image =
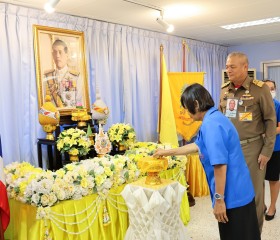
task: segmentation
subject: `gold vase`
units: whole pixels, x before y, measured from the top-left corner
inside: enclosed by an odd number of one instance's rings
[[[92,134],[93,135],[89,135],[88,137],[91,143],[91,146],[94,146],[94,135]]]
[[[146,181],[144,182],[148,185],[158,185],[162,183],[159,175],[159,172],[147,172]]]
[[[78,155],[69,154],[70,161],[74,162],[78,162],[79,160],[79,159]]]
[[[150,185],[159,185],[161,184],[161,180],[159,174],[162,171],[167,169],[168,165],[168,159],[164,157],[158,158],[154,158],[151,156],[146,156],[148,157],[144,157],[138,161],[138,167],[143,173],[147,173],[147,178],[146,176],[145,184]]]
[[[124,144],[118,143],[118,150],[121,151],[126,151],[126,146]]]

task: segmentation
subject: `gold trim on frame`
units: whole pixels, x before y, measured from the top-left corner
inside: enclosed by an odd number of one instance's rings
[[[70,102],[72,95],[68,92],[64,91],[64,94],[68,93],[64,99],[70,99],[67,107],[65,101],[55,98],[59,103],[57,107],[61,115],[71,115],[72,110],[73,110],[78,102],[76,95],[80,91],[81,104],[90,112],[89,94],[85,52],[84,34],[83,32],[37,25],[33,25],[34,39],[34,50],[36,66],[36,75],[38,98],[38,107],[41,108],[45,101],[44,101],[46,93],[51,91],[46,90],[48,82],[47,80],[55,77],[48,77],[47,73],[56,71],[56,67],[52,55],[52,45],[55,40],[59,39],[66,43],[68,50],[68,58],[67,65],[71,73],[69,78],[65,77],[65,79],[70,79],[71,83],[75,88],[74,92],[75,98]],[[54,97],[60,96],[57,93]],[[82,90],[77,87],[81,86]],[[74,80],[71,79],[72,75]]]

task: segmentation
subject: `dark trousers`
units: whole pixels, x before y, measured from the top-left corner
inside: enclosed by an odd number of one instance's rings
[[[221,240],[261,240],[260,235],[257,216],[256,211],[255,198],[252,202],[244,206],[226,210],[229,221],[228,223],[219,223],[219,227],[220,237]]]

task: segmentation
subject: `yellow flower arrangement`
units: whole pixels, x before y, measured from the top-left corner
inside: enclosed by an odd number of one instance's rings
[[[61,132],[58,138],[57,143],[57,149],[62,152],[62,153],[67,152],[72,155],[77,155],[82,156],[87,154],[90,150],[91,143],[86,134],[86,132],[77,128],[71,128]]]
[[[114,145],[121,144],[125,145],[127,147],[135,142],[136,138],[136,134],[134,128],[132,127],[128,124],[120,123],[118,123],[111,126],[108,131],[108,135],[110,140]]]

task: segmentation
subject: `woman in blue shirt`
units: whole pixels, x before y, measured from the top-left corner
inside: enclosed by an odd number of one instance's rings
[[[255,196],[253,186],[248,168],[245,161],[240,144],[238,134],[234,126],[227,117],[226,117],[214,107],[214,102],[208,91],[201,84],[192,84],[186,88],[181,97],[181,103],[184,108],[188,110],[190,117],[197,121],[203,121],[195,142],[178,148],[166,150],[161,149],[157,149],[153,157],[176,155],[185,155],[195,152],[199,152],[201,162],[205,171],[210,191],[215,217],[218,221],[220,236],[221,240],[256,240],[260,239],[254,196]]]
[[[264,81],[268,86],[270,89],[271,94],[274,102],[276,115],[276,120],[277,124],[276,129],[276,139],[274,148],[273,153],[270,159],[267,164],[265,179],[269,181],[270,191],[270,196],[271,202],[267,212],[265,214],[265,219],[268,221],[273,220],[275,216],[276,212],[276,204],[279,192],[280,184],[279,180],[280,172],[280,102],[275,99],[276,95],[276,85],[275,81],[271,80],[264,80]],[[265,207],[265,211],[267,209],[266,205]]]

